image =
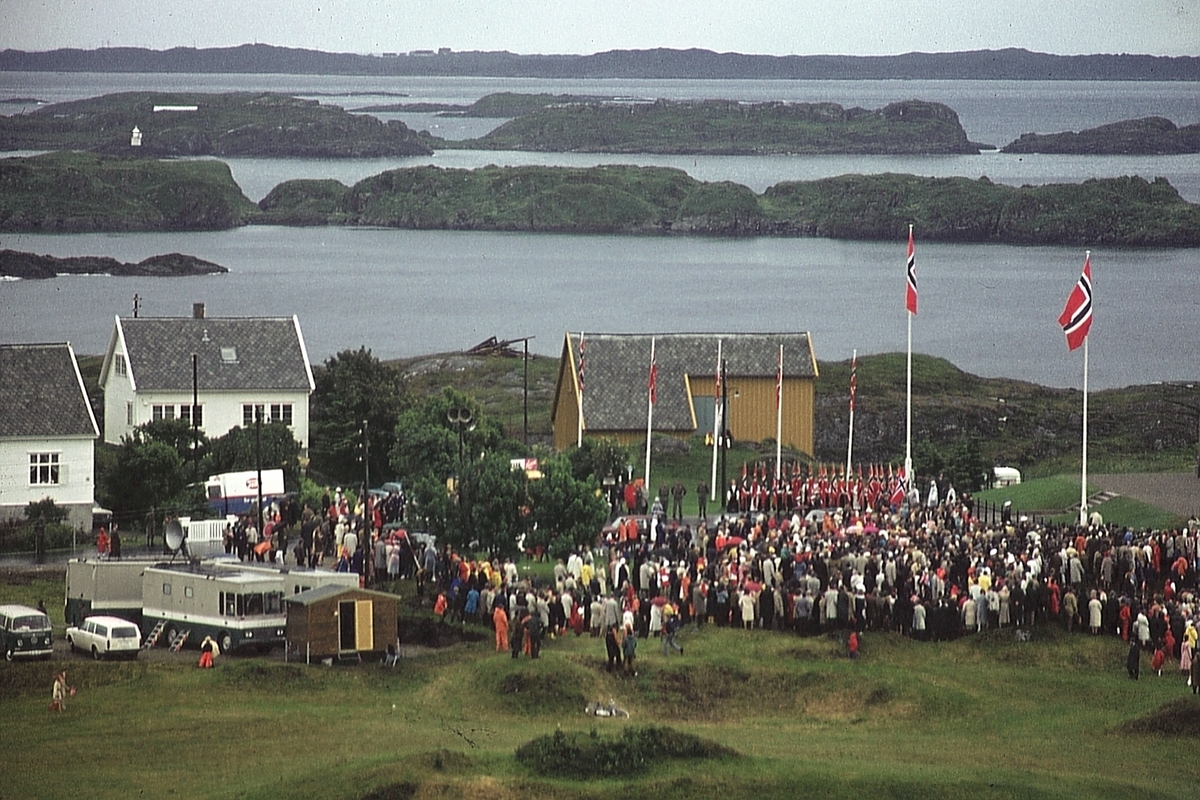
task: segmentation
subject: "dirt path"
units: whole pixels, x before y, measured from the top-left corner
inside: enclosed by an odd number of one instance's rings
[[[1192,473],[1143,473],[1139,474],[1102,474],[1089,476],[1089,483],[1098,486],[1102,489],[1135,499],[1184,517],[1200,513],[1200,480]],[[1103,515],[1103,505],[1099,509]]]

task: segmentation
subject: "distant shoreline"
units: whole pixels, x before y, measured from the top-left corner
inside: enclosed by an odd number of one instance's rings
[[[11,49],[0,52],[0,71],[130,73],[318,74],[356,76],[416,76],[593,79],[922,80],[1089,81],[1200,81],[1200,57],[1122,54],[1057,55],[1016,48],[881,56],[797,55],[780,56],[714,52],[702,49],[615,50],[584,55],[553,55],[441,50],[371,55],[326,52],[261,44],[245,44],[234,47],[201,49],[182,47],[159,51],[142,48],[61,49],[31,52]]]

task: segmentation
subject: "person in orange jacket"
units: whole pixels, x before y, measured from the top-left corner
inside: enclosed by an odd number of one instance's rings
[[[496,652],[506,652],[509,648],[509,623],[508,616],[503,604],[498,603],[495,606],[492,617],[495,631],[495,642]]]

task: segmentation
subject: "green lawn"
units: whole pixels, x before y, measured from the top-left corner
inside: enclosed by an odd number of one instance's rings
[[[622,680],[604,672],[603,643],[585,636],[548,641],[539,662],[491,653],[490,643],[467,644],[404,660],[394,669],[309,667],[255,658],[221,657],[212,672],[188,664],[68,662],[70,682],[80,688],[62,716],[47,713],[51,677],[61,663],[0,664],[0,742],[6,743],[2,797],[66,797],[88,784],[90,796],[393,797],[793,798],[798,797],[980,798],[1175,797],[1194,789],[1193,775],[1179,760],[1195,741],[1124,733],[1120,725],[1178,699],[1194,719],[1200,707],[1176,676],[1127,681],[1121,642],[1039,628],[1031,642],[1017,643],[1007,631],[932,646],[878,633],[864,636],[861,660],[850,662],[838,640],[711,628],[681,636],[687,656],[665,659],[654,641],[640,643],[638,678]],[[611,733],[623,725],[665,725],[718,742],[742,754],[735,759],[662,764],[637,777],[584,781],[542,778],[518,765],[512,754],[521,743],[556,730]],[[611,698],[631,711],[630,721],[595,719],[582,714],[588,701]]]
[[[1026,480],[1019,484],[1003,488],[981,491],[976,495],[977,499],[1000,505],[1007,501],[1011,501],[1014,508],[1023,511],[1053,512],[1078,504],[1080,500],[1080,478],[1078,474],[1061,474],[1048,477]],[[1089,487],[1089,494],[1097,490],[1096,487]]]

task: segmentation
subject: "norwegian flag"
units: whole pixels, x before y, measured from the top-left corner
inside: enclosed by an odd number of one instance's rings
[[[849,410],[852,414],[855,410],[856,400],[856,375],[857,365],[856,354],[852,359],[851,373],[850,378],[850,389]]]
[[[780,345],[775,395],[775,407],[777,410],[780,408],[783,376],[783,345]]]
[[[912,224],[910,226],[907,253],[907,274],[906,297],[906,308],[909,313],[916,315],[918,306],[917,299],[917,281],[915,269],[915,253]]]
[[[652,406],[656,403],[656,392],[657,370],[656,355],[654,354],[653,341],[652,344],[652,358],[650,367],[648,384],[649,394],[649,401]]]
[[[1081,276],[1068,298],[1063,311],[1058,320],[1065,333],[1069,350],[1073,351],[1083,344],[1088,334],[1092,320],[1092,283],[1089,251],[1086,256]]]
[[[586,367],[585,354],[585,340],[584,333],[581,331],[579,342],[579,369],[578,376],[580,397],[584,391],[585,365]]]

